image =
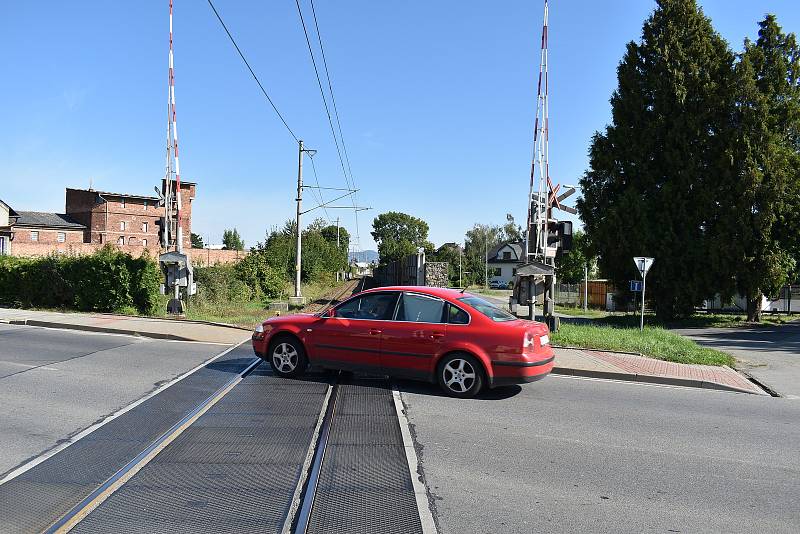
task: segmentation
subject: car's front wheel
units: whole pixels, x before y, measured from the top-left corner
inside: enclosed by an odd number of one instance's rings
[[[302,344],[295,338],[283,335],[278,337],[271,342],[268,352],[268,357],[271,368],[276,375],[283,377],[295,377],[304,373],[308,364],[308,361]]]
[[[444,356],[437,367],[437,373],[438,383],[445,393],[451,396],[461,398],[472,398],[481,391],[484,381],[483,368],[476,358],[468,354],[460,353]]]

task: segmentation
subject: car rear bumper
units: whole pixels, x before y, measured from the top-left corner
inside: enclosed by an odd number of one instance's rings
[[[555,355],[543,360],[532,362],[493,362],[492,366],[493,376],[489,377],[488,382],[489,387],[492,388],[499,386],[534,382],[543,378],[550,373],[554,366]]]

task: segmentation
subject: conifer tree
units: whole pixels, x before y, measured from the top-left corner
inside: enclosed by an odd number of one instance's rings
[[[732,112],[729,154],[734,166],[735,179],[728,189],[727,203],[719,203],[722,210],[716,253],[735,268],[727,293],[734,291],[747,297],[747,314],[750,321],[760,320],[762,294],[776,294],[796,268],[800,227],[800,103],[800,52],[794,34],[784,34],[773,15],[768,15],[760,24],[759,37],[755,43],[747,41],[735,69],[736,104]]]
[[[709,256],[709,230],[714,224],[715,193],[719,184],[732,179],[731,164],[726,163],[724,137],[730,117],[734,57],[727,44],[714,30],[710,21],[698,7],[695,0],[658,0],[656,9],[645,23],[640,42],[630,42],[618,69],[618,87],[611,98],[612,123],[594,136],[590,149],[590,168],[582,179],[583,197],[577,205],[591,244],[591,252],[598,254],[601,272],[620,283],[637,277],[632,258],[636,256],[652,256],[657,259],[648,277],[647,287],[660,317],[669,318],[690,313],[695,305],[714,293],[718,259]]]

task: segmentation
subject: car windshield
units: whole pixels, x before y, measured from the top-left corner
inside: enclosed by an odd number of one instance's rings
[[[508,312],[485,300],[475,296],[469,296],[467,297],[459,298],[458,300],[470,306],[479,312],[496,322],[501,322],[512,321],[517,319],[515,316]]]

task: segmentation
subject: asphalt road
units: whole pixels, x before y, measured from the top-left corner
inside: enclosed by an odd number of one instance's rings
[[[0,477],[17,466],[51,448],[97,421],[140,398],[160,385],[191,369],[224,350],[224,345],[150,340],[128,336],[96,334],[0,324],[0,448]]]
[[[700,344],[728,352],[740,360],[740,366],[750,374],[787,398],[800,399],[800,322],[784,325],[766,325],[729,328],[705,328],[683,329],[674,331],[694,340]]]
[[[800,484],[800,404],[786,399],[722,392],[551,376],[537,383],[494,391],[480,399],[465,401],[439,396],[435,388],[406,382],[400,384],[441,533],[546,532],[797,532],[800,519],[796,498]]]

